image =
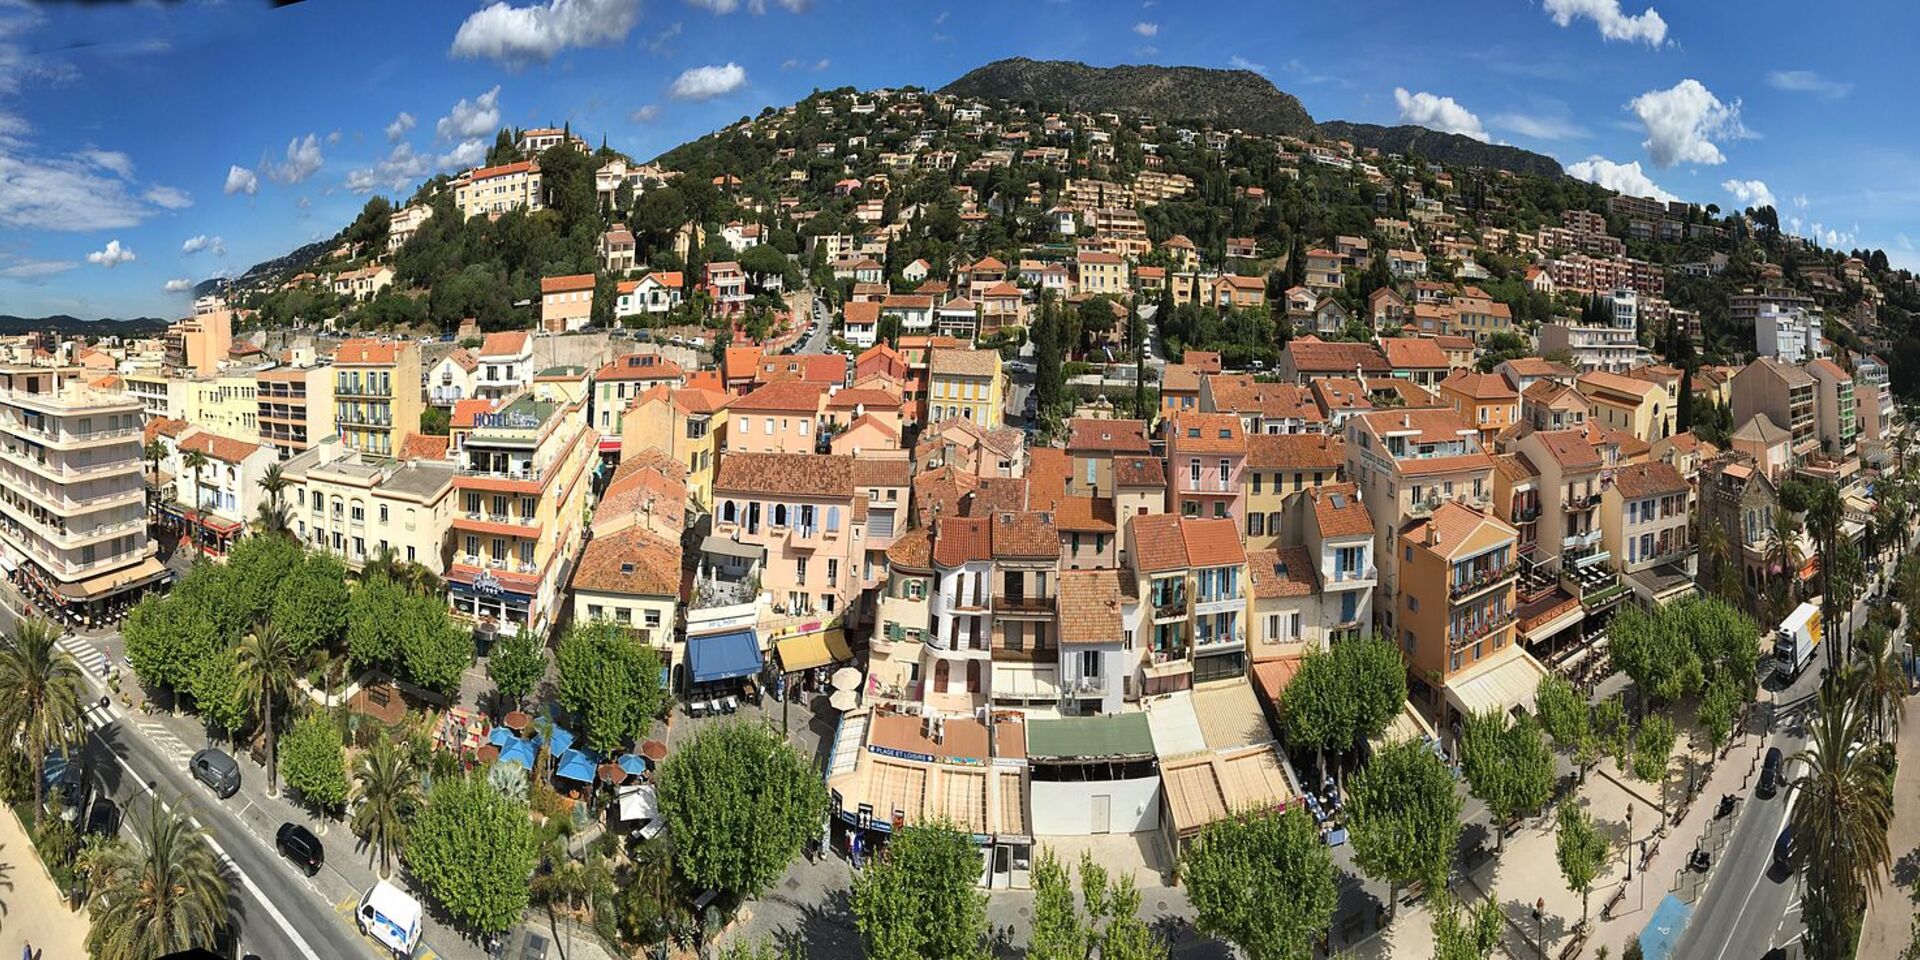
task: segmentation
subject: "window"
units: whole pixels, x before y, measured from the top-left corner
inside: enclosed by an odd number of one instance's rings
[[[1264,536],[1265,515],[1257,512],[1250,512],[1247,518],[1247,531],[1249,536]]]
[[[591,604],[588,608],[588,616],[590,620],[598,621],[604,619],[604,608],[596,604]]]
[[[469,534],[465,537],[464,546],[464,553],[469,556],[477,556],[479,552],[479,542],[477,536]]]
[[[385,524],[389,521],[389,505],[383,503],[379,505],[378,518],[380,523]]]
[[[840,561],[832,557],[827,557],[827,586],[832,587],[836,587],[840,585]]]
[[[656,608],[648,608],[643,613],[645,626],[651,629],[656,629],[660,627],[662,622],[662,615],[660,610]]]
[[[1191,458],[1189,464],[1189,479],[1191,484],[1195,485],[1199,485],[1201,470],[1199,458]]]
[[[768,436],[773,435],[775,425],[772,417],[767,417],[764,421],[764,434]]]
[[[840,509],[836,506],[829,506],[826,512],[826,530],[830,532],[838,532],[840,525]]]

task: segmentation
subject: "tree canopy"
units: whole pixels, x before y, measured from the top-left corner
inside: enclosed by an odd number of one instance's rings
[[[536,844],[533,825],[526,807],[502,796],[480,775],[440,778],[408,831],[403,857],[409,871],[458,924],[477,933],[503,932],[518,923],[529,899],[528,883],[535,865]]]
[[[660,681],[661,664],[658,654],[629,635],[623,627],[606,621],[575,625],[561,641],[556,654],[559,698],[571,715],[581,720],[588,745],[607,756],[629,749],[647,731],[655,716],[663,710],[666,695]]]
[[[1250,812],[1207,825],[1183,857],[1182,879],[1196,913],[1196,927],[1201,933],[1230,941],[1252,960],[1310,960],[1320,937],[1328,929],[1339,899],[1330,852],[1303,808],[1296,807],[1279,814],[1272,811]]]
[[[705,726],[671,753],[661,768],[658,785],[659,803],[675,842],[674,853],[681,872],[696,884],[741,895],[755,895],[771,886],[809,839],[816,835],[827,805],[826,789],[806,758],[799,755],[782,737],[764,725],[738,720]]]
[[[907,826],[890,839],[883,855],[854,876],[852,906],[856,923],[869,960],[984,960],[988,957],[986,897],[977,887],[980,870],[979,853],[969,835],[948,824],[928,824]]]

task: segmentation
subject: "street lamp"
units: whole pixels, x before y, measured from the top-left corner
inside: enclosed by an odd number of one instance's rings
[[[1533,909],[1533,918],[1536,923],[1536,948],[1539,956],[1544,960],[1545,952],[1543,925],[1544,897],[1537,899]]]
[[[1631,801],[1627,807],[1626,816],[1628,829],[1627,862],[1627,872],[1626,879],[1631,882],[1633,874],[1632,826],[1634,807]]]

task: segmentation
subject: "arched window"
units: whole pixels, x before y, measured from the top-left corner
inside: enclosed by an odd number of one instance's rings
[[[840,512],[838,506],[829,506],[826,512],[826,530],[830,532],[837,532],[840,527]]]
[[[773,525],[783,527],[787,525],[788,511],[786,504],[776,504],[773,509],[772,518]]]
[[[734,501],[727,500],[722,503],[721,514],[723,522],[730,523],[737,523],[737,507]]]

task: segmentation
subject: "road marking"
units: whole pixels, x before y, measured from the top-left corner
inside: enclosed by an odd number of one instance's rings
[[[56,642],[57,646],[68,653],[91,674],[104,678],[110,673],[110,659],[97,645],[74,634],[62,634]]]
[[[209,846],[233,872],[247,889],[275,921],[286,935],[308,960],[320,960],[319,956],[269,898],[226,852],[196,816],[189,816],[189,822],[202,832]],[[148,793],[151,803],[159,802],[154,787],[136,773],[126,760],[109,748],[107,752],[135,783]],[[96,732],[102,727],[95,725]]]

